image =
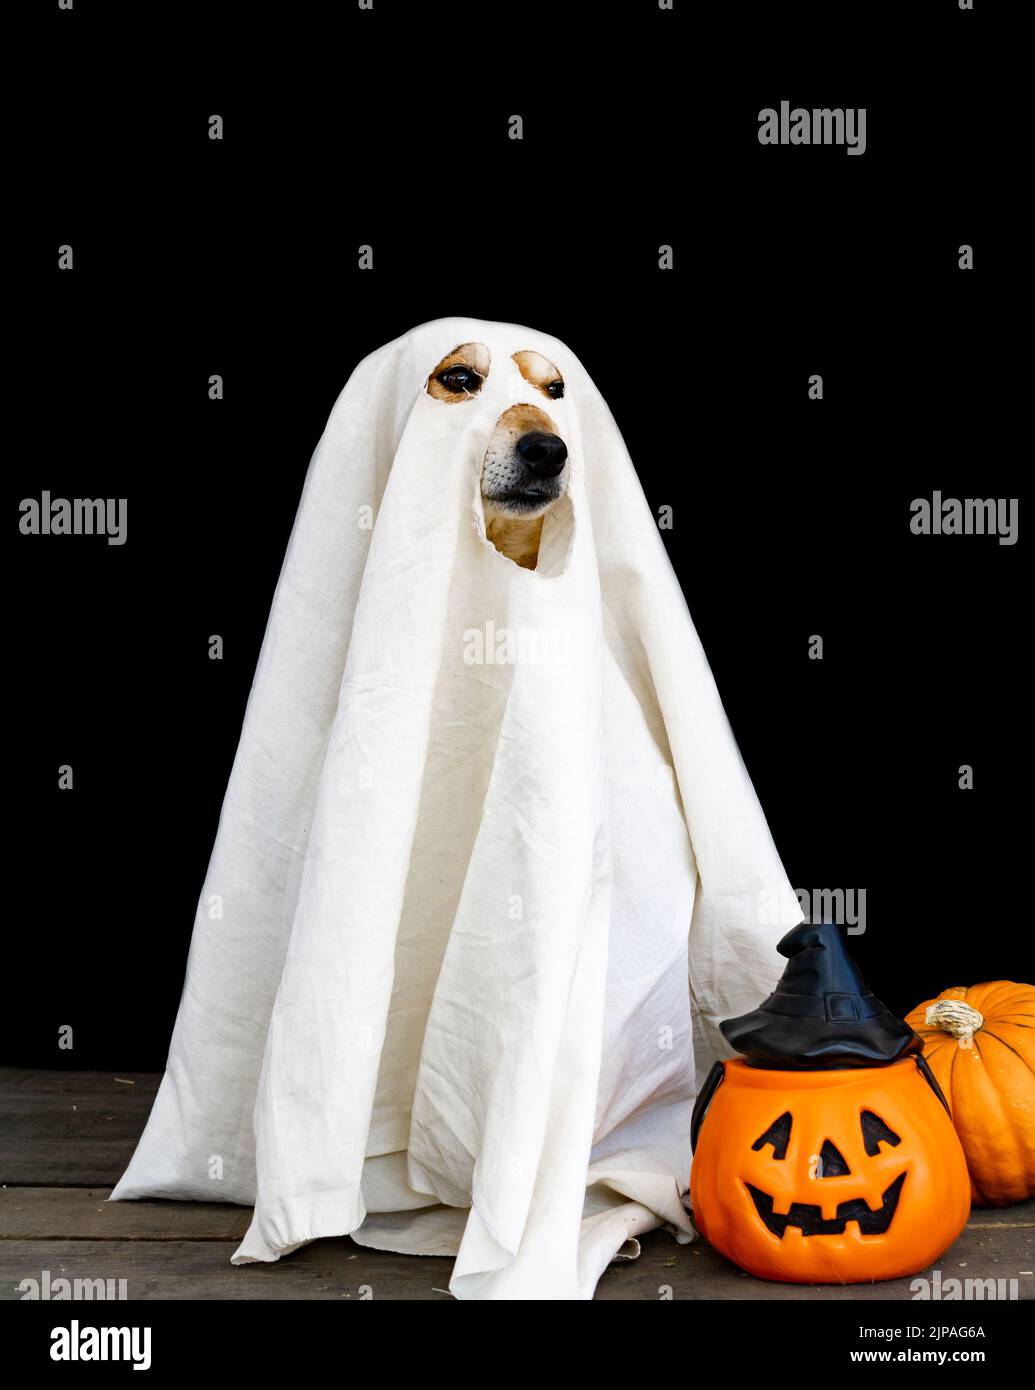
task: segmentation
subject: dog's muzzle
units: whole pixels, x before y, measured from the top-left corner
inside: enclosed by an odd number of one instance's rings
[[[562,495],[567,481],[568,447],[549,418],[539,408],[516,405],[501,414],[489,443],[482,466],[482,499],[498,514],[530,519],[543,512]]]

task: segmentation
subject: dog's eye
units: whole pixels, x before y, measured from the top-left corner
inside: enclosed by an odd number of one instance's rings
[[[448,390],[457,394],[476,391],[480,387],[482,380],[481,376],[469,368],[462,366],[453,366],[438,374],[437,380]]]
[[[559,399],[563,397],[564,393],[564,384],[562,380],[556,380],[547,385],[546,390],[549,396],[554,399]]]

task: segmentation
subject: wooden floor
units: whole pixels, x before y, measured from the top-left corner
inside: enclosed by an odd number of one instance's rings
[[[447,1299],[452,1259],[395,1255],[366,1249],[345,1238],[319,1240],[275,1264],[231,1265],[228,1261],[250,1222],[250,1209],[227,1205],[153,1201],[108,1203],[106,1199],[128,1162],[151,1107],[160,1077],[154,1074],[0,1069],[0,1300],[21,1299],[18,1283],[26,1278],[126,1279],[129,1299],[359,1299]],[[700,1241],[683,1247],[661,1230],[644,1237],[640,1259],[612,1265],[598,1284],[597,1300],[658,1299],[667,1286],[676,1299],[866,1300],[911,1298],[908,1279],[870,1285],[812,1287],[767,1283],[748,1277]],[[1035,1298],[1035,1201],[1001,1211],[976,1211],[957,1243],[937,1262],[943,1278],[1017,1279],[1020,1299]]]

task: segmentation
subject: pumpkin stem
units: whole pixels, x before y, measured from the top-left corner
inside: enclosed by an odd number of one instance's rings
[[[971,1038],[984,1024],[984,1016],[976,1009],[959,999],[941,999],[928,1007],[925,1013],[925,1022],[929,1025],[943,1030],[958,1039]]]

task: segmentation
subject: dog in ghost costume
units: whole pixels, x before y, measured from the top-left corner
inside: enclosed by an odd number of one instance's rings
[[[512,404],[498,418],[482,464],[481,489],[487,536],[501,552],[525,568],[535,569],[545,513],[561,495],[566,484],[567,446],[550,416],[538,405]],[[450,405],[473,400],[482,388],[491,365],[491,354],[484,343],[459,344],[432,370],[425,387],[434,398]],[[511,355],[525,381],[537,388],[547,401],[562,399],[565,385],[558,367],[541,354],[525,349]]]
[[[309,467],[263,642],[200,903],[165,1075],[137,1150],[111,1197],[222,1200],[255,1206],[252,1223],[232,1262],[274,1261],[316,1238],[346,1234],[376,1249],[455,1256],[450,1291],[462,1299],[589,1299],[610,1260],[636,1251],[635,1236],[664,1223],[692,1237],[682,1199],[689,1186],[691,1113],[697,1085],[726,1047],[717,1024],[758,1004],[776,984],[776,941],[802,917],[726,719],[703,651],[617,426],[583,365],[559,340],[520,326],[459,318],[428,322],[372,353],[357,366],[334,407]]]

